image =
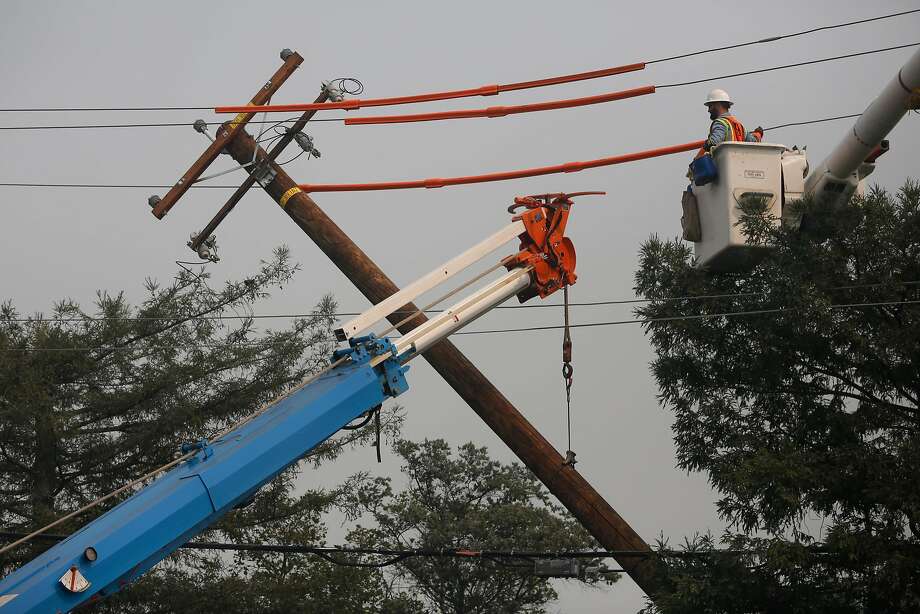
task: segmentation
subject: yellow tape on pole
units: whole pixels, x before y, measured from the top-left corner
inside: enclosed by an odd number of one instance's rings
[[[287,203],[291,197],[298,193],[302,192],[302,188],[295,186],[285,192],[281,197],[279,203],[282,208],[285,208]]]

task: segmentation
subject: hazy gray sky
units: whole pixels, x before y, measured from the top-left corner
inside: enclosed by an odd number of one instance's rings
[[[275,98],[275,102],[312,101],[323,79],[352,75],[364,81],[368,98],[523,80],[607,67],[918,7],[916,2],[682,2],[325,2],[54,2],[5,0],[0,21],[0,107],[197,106],[244,103],[279,64],[278,51],[289,46],[307,59]],[[323,158],[292,163],[288,171],[301,182],[349,182],[465,175],[595,158],[701,139],[709,124],[702,101],[711,87],[724,87],[737,102],[736,114],[750,128],[860,112],[913,52],[908,49],[850,60],[662,91],[652,96],[584,108],[502,118],[368,127],[321,123],[309,127]],[[579,283],[572,289],[572,301],[630,299],[639,246],[651,234],[677,236],[687,154],[579,173],[439,190],[317,195],[316,200],[395,281],[403,285],[508,223],[505,208],[515,195],[552,191],[608,190],[608,197],[580,200],[569,227],[578,252]],[[13,300],[22,312],[44,310],[64,296],[89,304],[100,287],[141,298],[143,277],[171,278],[177,260],[191,257],[184,243],[223,203],[230,191],[192,190],[162,222],[151,217],[145,200],[151,191],[0,188],[0,298]],[[574,443],[580,470],[641,535],[652,542],[661,532],[675,542],[696,531],[722,532],[706,477],[676,470],[669,412],[659,407],[648,366],[652,354],[639,326],[574,330]],[[0,182],[173,183],[205,147],[204,138],[187,128],[0,132]],[[583,96],[650,84],[664,84],[917,41],[920,16],[912,16],[649,67],[644,72],[506,95],[425,105],[424,110],[470,108]],[[362,310],[368,304],[265,194],[254,188],[218,231],[222,262],[209,268],[217,279],[247,274],[277,245],[286,243],[305,270],[259,310],[263,313],[306,312],[323,293],[332,292],[346,311]],[[553,332],[456,337],[455,341],[550,440],[565,450],[564,398],[560,374],[560,334]],[[410,375],[411,391],[399,400],[407,409],[406,436],[485,444],[498,459],[512,460],[510,452],[428,366],[417,360]],[[150,113],[0,113],[0,125],[216,120],[210,112]],[[911,115],[890,136],[893,147],[871,180],[893,190],[918,171],[920,119]],[[627,578],[608,592],[560,586],[559,612],[636,611],[642,604],[641,592]],[[851,125],[850,120],[768,133],[768,141],[807,146],[815,166]],[[396,462],[390,454],[379,469],[364,449],[306,478],[319,484],[333,483],[359,468],[395,474]],[[494,311],[473,328],[560,323],[557,310]],[[629,306],[577,309],[574,322],[630,319]],[[239,183],[240,172],[218,180]],[[213,169],[230,168],[223,158]]]

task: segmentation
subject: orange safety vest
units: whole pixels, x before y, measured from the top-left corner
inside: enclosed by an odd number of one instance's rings
[[[725,115],[714,120],[713,124],[720,123],[725,127],[726,135],[725,141],[745,141],[745,130],[741,122],[735,117],[731,115]],[[694,160],[708,153],[704,146],[697,153]]]

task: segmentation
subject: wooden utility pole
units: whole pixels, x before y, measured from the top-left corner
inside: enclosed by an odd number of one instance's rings
[[[579,521],[604,547],[613,550],[637,551],[638,555],[616,556],[617,561],[646,594],[653,597],[659,584],[651,562],[641,554],[650,552],[650,547],[604,499],[553,447],[476,367],[449,341],[445,340],[427,351],[423,356],[445,380]],[[279,165],[269,160],[266,153],[244,129],[226,145],[226,151],[240,164],[252,161],[254,154],[274,171],[274,179],[263,185],[265,190],[365,296],[374,305],[398,291],[398,287],[318,206]],[[403,335],[427,320],[423,315],[398,328]],[[395,325],[401,318],[400,312],[418,310],[410,303],[388,318]]]

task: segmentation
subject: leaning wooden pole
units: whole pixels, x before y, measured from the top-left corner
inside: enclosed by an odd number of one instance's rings
[[[619,564],[648,596],[654,597],[658,583],[652,564],[642,553],[650,551],[650,547],[574,468],[564,464],[564,459],[494,385],[449,341],[445,340],[427,351],[423,356],[445,380],[598,541],[607,549],[635,552],[616,557]],[[271,163],[276,177],[263,188],[374,305],[398,291],[398,287],[317,205],[279,165]],[[241,164],[252,160],[257,144],[243,129],[225,150]],[[427,320],[421,316],[398,328],[403,335]],[[394,325],[403,317],[398,311],[389,318]],[[399,311],[416,311],[416,307],[410,304]],[[258,158],[264,160],[266,153],[259,147]]]

